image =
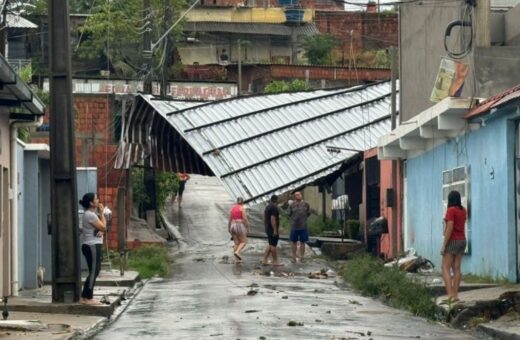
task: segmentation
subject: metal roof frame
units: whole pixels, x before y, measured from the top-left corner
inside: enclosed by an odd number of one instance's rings
[[[314,183],[318,180],[335,175],[346,161],[359,154],[359,150],[367,150],[377,146],[377,139],[390,131],[390,102],[391,88],[389,82],[379,82],[373,84],[345,89],[307,91],[235,98],[203,104],[197,103],[190,107],[174,102],[159,101],[150,96],[140,95],[136,97],[133,108],[126,113],[124,129],[116,164],[121,168],[149,157],[150,161],[145,165],[172,171],[183,171],[217,176],[233,198],[240,196],[249,204],[258,203],[267,199],[267,194],[280,193]],[[331,155],[326,149],[331,142],[346,148],[338,154]],[[183,108],[172,113],[171,108],[184,106]]]

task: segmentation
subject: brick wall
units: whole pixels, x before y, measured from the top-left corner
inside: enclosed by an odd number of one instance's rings
[[[315,16],[315,23],[318,29],[322,33],[327,33],[331,34],[337,38],[339,44],[334,53],[335,61],[342,64],[347,64],[350,58],[364,51],[385,48],[392,46],[397,46],[398,40],[398,20],[397,15],[384,15],[376,13],[356,12],[334,11],[316,11]]]
[[[242,93],[246,93],[251,89],[251,93],[259,93],[263,92],[263,88],[273,80],[283,80],[290,81],[296,79],[305,80],[307,70],[309,74],[309,84],[311,88],[320,88],[324,87],[328,88],[346,86],[381,80],[389,80],[391,75],[389,69],[365,68],[358,68],[357,70],[348,67],[338,66],[286,65],[244,65],[242,71]],[[236,66],[228,66],[228,80],[235,81],[238,79]]]
[[[114,139],[114,102],[113,97],[105,95],[75,94],[73,100],[73,105],[75,113],[76,157],[76,163],[78,167],[97,167],[98,186],[97,192],[101,202],[112,210],[113,216],[111,230],[108,235],[108,241],[111,248],[117,248],[117,225],[118,221],[117,210],[117,187],[126,183],[125,172],[113,168],[117,144]],[[30,141],[34,143],[48,143],[48,133],[39,133]],[[43,123],[48,123],[49,115],[47,113]]]
[[[333,80],[356,81],[363,82],[381,80],[390,80],[390,70],[384,69],[359,69],[355,70],[351,68],[345,67],[321,66],[291,65],[271,65],[271,74],[273,79],[289,79],[293,78],[300,79],[305,79],[307,70],[309,74],[309,79],[328,80]]]

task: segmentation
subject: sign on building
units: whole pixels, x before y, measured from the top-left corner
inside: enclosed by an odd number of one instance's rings
[[[225,99],[237,96],[237,85],[233,83],[185,82],[171,82],[168,84],[167,95],[175,99],[198,100],[208,101]],[[73,93],[92,94],[135,94],[143,91],[143,83],[139,81],[109,80],[100,79],[73,79]],[[160,90],[160,84],[156,82],[152,84],[152,93],[159,96]],[[49,81],[45,78],[44,85],[44,90],[49,90]]]
[[[468,65],[444,57],[441,58],[441,62],[437,77],[431,95],[430,100],[437,103],[447,97],[460,97],[468,71]]]

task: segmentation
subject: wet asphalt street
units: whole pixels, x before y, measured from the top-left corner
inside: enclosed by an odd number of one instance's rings
[[[328,267],[322,258],[310,259],[312,253],[308,251],[309,258],[304,264],[291,264],[288,259],[289,246],[285,241],[281,244],[285,266],[278,269],[260,266],[261,253],[265,247],[265,241],[260,239],[251,240],[244,253],[244,263],[238,265],[233,263],[232,246],[227,229],[227,211],[231,203],[229,197],[215,178],[193,176],[187,185],[182,210],[178,210],[176,206],[169,212],[169,216],[180,229],[185,241],[171,248],[175,254],[171,278],[150,280],[121,317],[96,336],[96,339],[340,339],[473,339],[469,334],[417,318],[406,312],[387,307],[378,301],[360,296],[349,289],[339,288],[335,278],[311,279],[306,276],[309,272]],[[294,326],[287,325],[292,321],[298,325]]]

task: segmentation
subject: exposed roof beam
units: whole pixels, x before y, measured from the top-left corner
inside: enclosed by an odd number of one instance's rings
[[[407,158],[407,152],[403,150],[396,146],[385,146],[383,147],[378,149],[378,159],[394,159]]]
[[[438,130],[435,126],[420,126],[419,128],[419,132],[421,137],[427,139],[447,138],[450,136],[449,132],[444,130],[442,131]]]
[[[437,124],[438,122],[438,129],[441,130],[458,130],[463,129],[466,125],[466,120],[462,117],[464,116],[446,115],[440,115],[439,114]]]
[[[426,141],[425,140],[420,138],[421,137],[401,137],[399,140],[399,145],[401,149],[406,150],[420,150],[425,149],[426,145]]]

